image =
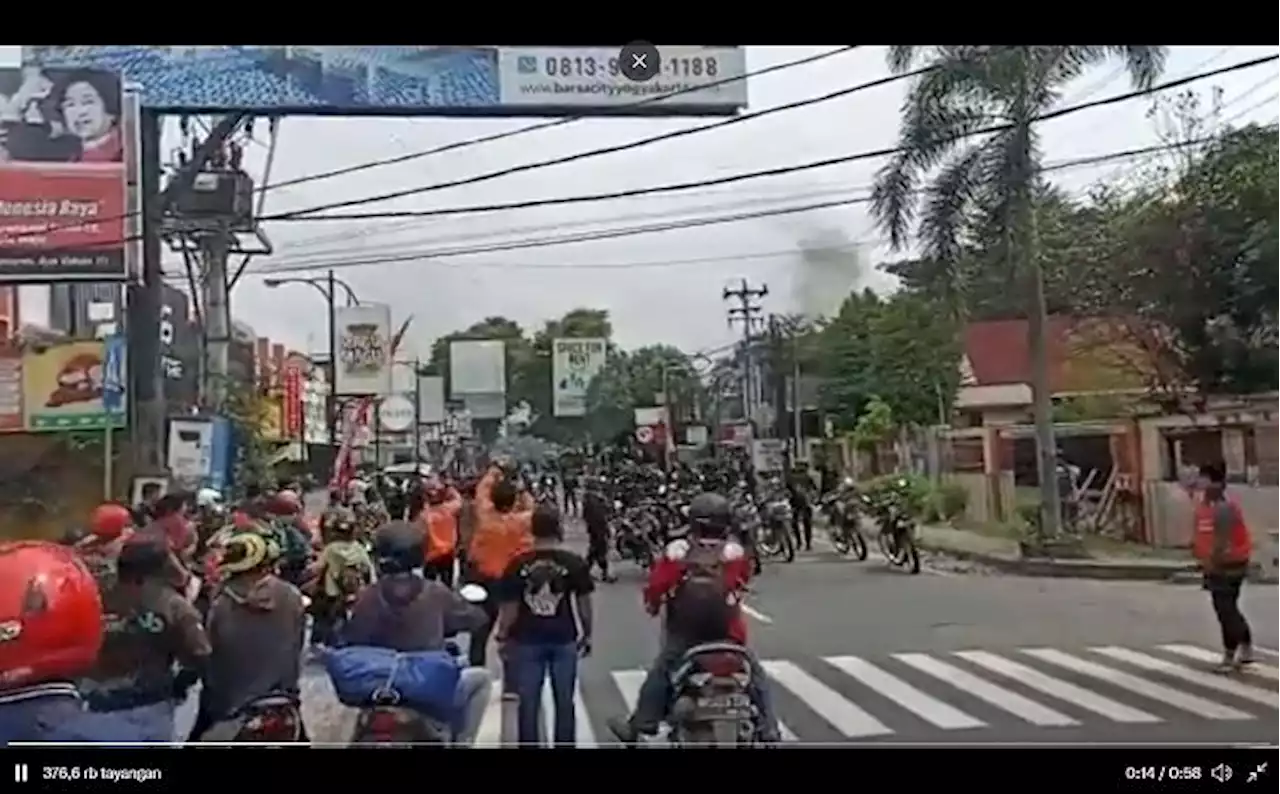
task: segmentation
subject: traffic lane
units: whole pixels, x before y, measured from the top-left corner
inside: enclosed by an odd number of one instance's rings
[[[1132,646],[1187,641],[1216,648],[1218,628],[1206,593],[1197,587],[1163,583],[1029,578],[1002,576],[913,576],[874,561],[841,565],[767,565],[765,575],[755,582],[754,605],[772,619],[752,636],[762,656],[800,652],[815,655],[846,653],[958,650],[968,647],[1005,648],[1039,644],[1059,646],[1110,643]],[[1273,585],[1246,585],[1241,602],[1260,648],[1276,649],[1278,630],[1277,588]]]

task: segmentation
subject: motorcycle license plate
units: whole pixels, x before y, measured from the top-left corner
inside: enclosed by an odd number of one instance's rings
[[[709,712],[731,716],[741,714],[749,714],[753,703],[748,695],[741,693],[733,693],[697,698],[696,707],[699,712]]]

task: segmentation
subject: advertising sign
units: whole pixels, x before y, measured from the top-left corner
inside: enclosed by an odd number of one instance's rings
[[[169,421],[168,446],[166,464],[174,480],[186,488],[195,489],[213,473],[213,423],[206,419],[184,419],[174,418]]]
[[[418,401],[418,421],[423,424],[437,424],[445,422],[446,408],[444,378],[436,376],[419,377],[417,385]]]
[[[505,343],[500,340],[458,340],[450,342],[450,389],[455,399],[468,394],[505,394],[506,380]]]
[[[104,342],[95,340],[64,343],[24,354],[22,365],[24,414],[27,428],[30,432],[65,430],[103,430],[109,426],[124,427],[125,415],[108,413],[103,402],[104,360]]]
[[[787,441],[784,439],[756,439],[751,442],[751,454],[753,467],[756,472],[762,473],[786,471]]]
[[[25,429],[25,421],[23,409],[22,354],[17,347],[0,347],[0,432],[17,432]]]
[[[398,395],[393,395],[383,399],[378,408],[379,422],[382,430],[391,433],[399,433],[407,431],[413,426],[415,415],[415,407],[412,400],[404,396]]]
[[[286,438],[293,439],[302,438],[304,426],[304,374],[305,362],[296,358],[289,358],[285,364],[282,387],[283,395],[283,430]]]
[[[636,114],[734,114],[746,105],[746,80],[732,80],[745,74],[745,52],[738,46],[658,46],[654,73],[645,73],[642,80],[630,80],[621,46],[326,46],[270,45],[238,46],[41,45],[23,47],[23,63],[49,68],[121,67],[127,80],[138,85],[144,107],[170,112],[219,112],[237,109],[264,114],[423,115],[482,111],[492,115],[616,114],[628,105],[658,95],[690,90],[666,101],[646,105]]]
[[[212,428],[212,459],[210,467],[210,475],[207,481],[208,486],[221,492],[225,492],[232,475],[234,457],[233,441],[234,437],[233,428],[230,421],[224,417],[214,417],[211,422]]]
[[[261,411],[258,434],[260,438],[267,441],[276,442],[286,440],[283,425],[283,401],[279,394],[264,396],[261,401]]]
[[[586,401],[589,385],[605,364],[607,351],[606,339],[596,338],[564,339],[553,339],[553,414],[558,417],[580,417],[586,415]]]
[[[122,94],[119,76],[109,71],[28,67],[0,69],[0,96],[6,97],[6,112],[0,115],[4,157],[0,157],[0,281],[19,282],[111,281],[125,280],[126,194],[125,137],[121,124]]]
[[[391,307],[383,304],[362,304],[357,306],[340,307],[336,311],[337,337],[337,357],[335,395],[385,395],[391,391],[392,363]]]
[[[104,354],[102,388],[103,409],[112,414],[123,414],[125,410],[127,381],[126,364],[127,349],[126,338],[123,334],[115,334],[104,339]]]

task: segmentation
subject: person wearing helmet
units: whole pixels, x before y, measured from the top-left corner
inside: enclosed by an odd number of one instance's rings
[[[704,491],[690,502],[688,514],[688,536],[671,541],[653,566],[644,591],[646,610],[655,617],[666,604],[664,642],[642,685],[632,716],[607,721],[611,730],[623,743],[632,744],[641,736],[657,733],[671,700],[670,673],[688,649],[699,644],[725,641],[746,647],[747,639],[746,623],[740,605],[752,573],[743,547],[729,537],[733,518],[731,502],[719,494]],[[760,740],[767,742],[778,741],[778,726],[767,691],[764,671],[752,656],[749,692],[760,714]]]
[[[93,666],[102,644],[102,606],[96,582],[71,548],[52,543],[28,540],[0,542],[0,672],[0,745],[18,741],[75,742],[104,742],[143,741],[141,728],[118,714],[86,712],[74,681]]]
[[[195,530],[188,518],[186,498],[179,494],[165,494],[151,508],[152,521],[139,529],[139,533],[151,538],[165,541],[170,550],[171,560],[167,565],[167,581],[177,592],[188,592],[192,584],[191,574],[188,568],[198,544]]]
[[[492,594],[513,560],[534,548],[531,531],[532,504],[527,501],[521,502],[519,489],[501,467],[493,466],[477,483],[474,504],[472,538],[467,552],[468,580],[481,585]],[[485,666],[487,641],[497,619],[497,601],[491,596],[483,606],[490,619],[484,628],[473,634],[469,650],[469,663],[476,668]]]
[[[328,516],[327,536],[315,574],[316,587],[313,608],[312,642],[319,647],[332,643],[334,632],[361,590],[376,578],[375,566],[365,546],[355,539],[355,517],[349,512],[332,511]]]
[[[91,710],[120,713],[138,726],[143,735],[141,741],[170,742],[174,739],[175,701],[185,700],[189,688],[203,675],[211,649],[196,608],[166,584],[165,577],[169,551],[161,541],[137,535],[122,545],[117,562],[117,582],[102,594],[104,640],[96,662],[80,682],[81,692]]]
[[[423,560],[423,534],[420,526],[402,521],[387,524],[377,530],[373,540],[373,553],[379,576],[377,583],[364,589],[356,600],[341,638],[344,644],[388,648],[403,653],[445,651],[447,638],[459,632],[470,632],[474,644],[477,631],[488,625],[489,619],[484,610],[468,602],[441,582],[425,579],[415,571]],[[459,707],[453,738],[456,744],[467,746],[474,743],[492,688],[492,678],[484,666],[470,666],[461,671],[455,701]]]
[[[201,692],[201,708],[190,738],[195,741],[219,721],[235,718],[238,711],[254,701],[272,694],[298,694],[305,629],[305,607],[301,591],[274,574],[276,564],[267,538],[255,532],[240,532],[227,539],[219,566],[223,580],[210,606],[207,625],[212,652]]]
[[[133,513],[124,506],[114,502],[100,505],[91,514],[87,533],[74,547],[98,583],[101,592],[106,592],[115,584],[116,562],[124,543],[134,532]]]
[[[454,576],[454,567],[458,542],[459,522],[462,500],[458,493],[436,477],[432,477],[425,484],[422,491],[425,504],[417,522],[424,524],[426,544],[423,571],[425,576],[442,582],[452,588]]]
[[[312,533],[304,522],[302,498],[293,490],[281,490],[268,501],[267,510],[280,556],[280,573],[285,580],[299,586],[305,579],[306,570],[312,558]]]

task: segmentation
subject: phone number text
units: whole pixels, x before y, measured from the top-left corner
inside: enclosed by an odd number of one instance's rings
[[[620,67],[618,58],[603,59],[591,56],[563,56],[538,59],[538,68],[544,76],[558,78],[577,78],[626,77]],[[668,77],[687,78],[705,77],[715,79],[721,75],[720,65],[716,56],[667,57],[660,61],[661,74]]]

